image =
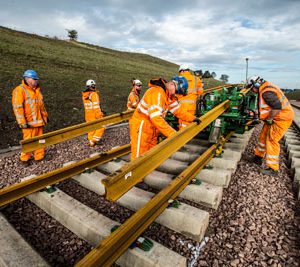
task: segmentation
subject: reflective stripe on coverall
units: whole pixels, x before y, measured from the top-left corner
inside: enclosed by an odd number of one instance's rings
[[[15,116],[18,124],[21,125],[27,124],[30,128],[22,129],[23,136],[23,140],[42,135],[43,133],[43,126],[47,124],[48,114],[45,108],[42,94],[39,87],[32,89],[22,80],[22,84],[18,86],[13,90],[12,97],[12,103]],[[43,159],[44,155],[44,149],[42,148],[34,151],[34,159],[39,160]],[[30,158],[32,153],[25,153],[21,152],[21,156],[20,157],[21,161],[28,161]]]
[[[164,136],[169,137],[175,134],[176,132],[163,118],[164,114],[168,107],[167,101],[168,101],[166,92],[159,86],[148,84],[151,86],[145,93],[143,97],[129,122],[130,127],[131,149],[131,159],[133,160],[138,157],[142,155],[156,145],[157,141],[158,133],[161,132]],[[176,101],[172,101],[169,106],[169,110],[176,116],[184,118],[186,120],[193,121],[195,116],[180,110],[180,104]]]
[[[178,95],[177,96],[182,109],[188,112],[193,115],[195,115],[196,110],[197,98],[203,94],[203,85],[199,77],[198,77],[194,75],[188,71],[184,71],[180,73],[180,75],[186,78],[188,82],[188,92],[186,96]],[[186,127],[189,123],[190,122],[186,121],[180,119],[179,122],[179,129]]]
[[[140,102],[140,98],[138,92],[133,88],[130,93],[128,97],[127,105],[127,109],[129,110],[133,110],[137,108],[138,103]]]
[[[275,92],[277,96],[282,105],[282,108],[279,113],[274,117],[272,125],[265,123],[259,137],[257,146],[255,150],[255,155],[265,158],[266,165],[274,170],[279,170],[279,163],[280,147],[279,142],[292,123],[294,112],[289,102],[280,89],[280,88],[266,81],[259,89],[259,107],[260,119],[264,120],[267,119],[269,114],[272,109],[264,100],[262,96],[264,92],[269,91]]]
[[[100,101],[100,93],[97,91],[85,91],[82,93],[82,97],[85,111],[85,118],[86,122],[93,121],[99,119],[103,117],[103,114],[101,110]],[[100,141],[100,140],[103,135],[105,130],[104,128],[100,128],[100,129],[95,130],[88,133],[88,140],[96,143],[96,142]]]

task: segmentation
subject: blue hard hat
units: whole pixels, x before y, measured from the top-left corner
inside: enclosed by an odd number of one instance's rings
[[[184,97],[187,93],[188,87],[188,82],[186,78],[182,76],[175,76],[172,78],[172,82],[173,81],[177,83],[177,87],[176,94],[184,95]]]
[[[35,80],[38,80],[39,78],[37,73],[33,70],[26,70],[23,75],[24,79],[25,77],[27,78],[31,78]]]

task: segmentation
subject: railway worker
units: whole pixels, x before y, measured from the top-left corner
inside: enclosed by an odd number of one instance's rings
[[[96,90],[96,84],[94,80],[90,79],[86,81],[86,88],[82,93],[82,97],[85,113],[85,118],[86,122],[93,121],[104,117],[103,111],[102,111],[100,103],[100,92]],[[105,130],[104,128],[100,128],[100,129],[95,130],[88,133],[88,137],[89,145],[91,147],[102,144],[101,143],[101,139],[103,135]]]
[[[132,82],[133,88],[132,88],[130,93],[128,97],[127,106],[127,110],[132,110],[136,109],[138,104],[140,101],[140,94],[142,87],[142,83],[141,81],[137,79],[133,79]]]
[[[15,88],[12,93],[12,104],[17,123],[22,130],[23,140],[42,135],[44,126],[49,122],[48,114],[45,108],[43,98],[40,87],[38,82],[39,78],[37,73],[33,70],[26,70],[23,75],[23,79],[20,85]],[[44,148],[33,151],[34,160],[39,161],[43,160],[44,156]],[[32,153],[23,153],[22,151],[20,159],[24,166],[28,166],[30,158]]]
[[[203,93],[203,85],[199,77],[198,77],[192,73],[188,64],[181,64],[179,68],[179,75],[184,77],[187,79],[188,83],[188,91],[186,96],[178,95],[178,99],[182,109],[188,112],[193,115],[195,115],[196,111],[197,104],[197,100]],[[189,122],[181,119],[179,119],[179,129],[181,129],[185,127],[189,124]]]
[[[149,81],[149,87],[137,107],[129,123],[130,127],[131,149],[131,159],[133,160],[142,155],[156,145],[159,132],[169,138],[177,132],[164,120],[164,113],[167,109],[176,116],[190,122],[194,121],[200,124],[200,119],[191,114],[180,109],[180,105],[177,101],[175,94],[185,94],[188,86],[187,81],[184,77],[177,76],[168,82],[161,78],[153,79]]]
[[[260,134],[255,151],[255,156],[253,161],[257,164],[261,166],[264,158],[267,168],[265,169],[261,168],[259,172],[269,175],[278,175],[280,148],[279,142],[292,123],[294,112],[288,100],[279,87],[269,82],[258,76],[254,76],[249,78],[247,83],[253,92],[259,94],[258,98],[259,118],[265,123]]]

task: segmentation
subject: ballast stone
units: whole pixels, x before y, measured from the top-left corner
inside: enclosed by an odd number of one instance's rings
[[[109,236],[111,232],[111,228],[119,223],[104,216],[92,209],[84,205],[61,191],[59,189],[51,194],[44,192],[40,192],[29,195],[27,198],[45,211],[78,236],[86,241],[95,247],[105,238]],[[152,240],[154,245],[150,252],[146,253],[139,248],[129,249],[116,261],[117,265],[129,267],[134,266],[162,266],[160,267],[168,266],[172,267],[177,266],[186,266],[186,259],[178,254],[166,248]]]
[[[3,214],[0,213],[0,266],[3,267],[34,267],[32,266],[43,267],[50,266],[22,237],[13,227],[6,219]]]

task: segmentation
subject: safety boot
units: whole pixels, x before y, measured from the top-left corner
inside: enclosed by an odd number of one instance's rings
[[[91,140],[89,142],[89,146],[92,147],[96,146],[96,142],[95,142]]]
[[[260,167],[259,172],[266,175],[276,176],[278,175],[278,171],[276,170],[271,169],[273,168],[269,168],[265,169],[261,168]]]
[[[256,155],[255,155],[252,160],[252,162],[260,166],[262,165],[263,159],[263,158]]]
[[[30,164],[29,160],[27,161],[21,161],[22,166],[24,167],[28,167]]]

